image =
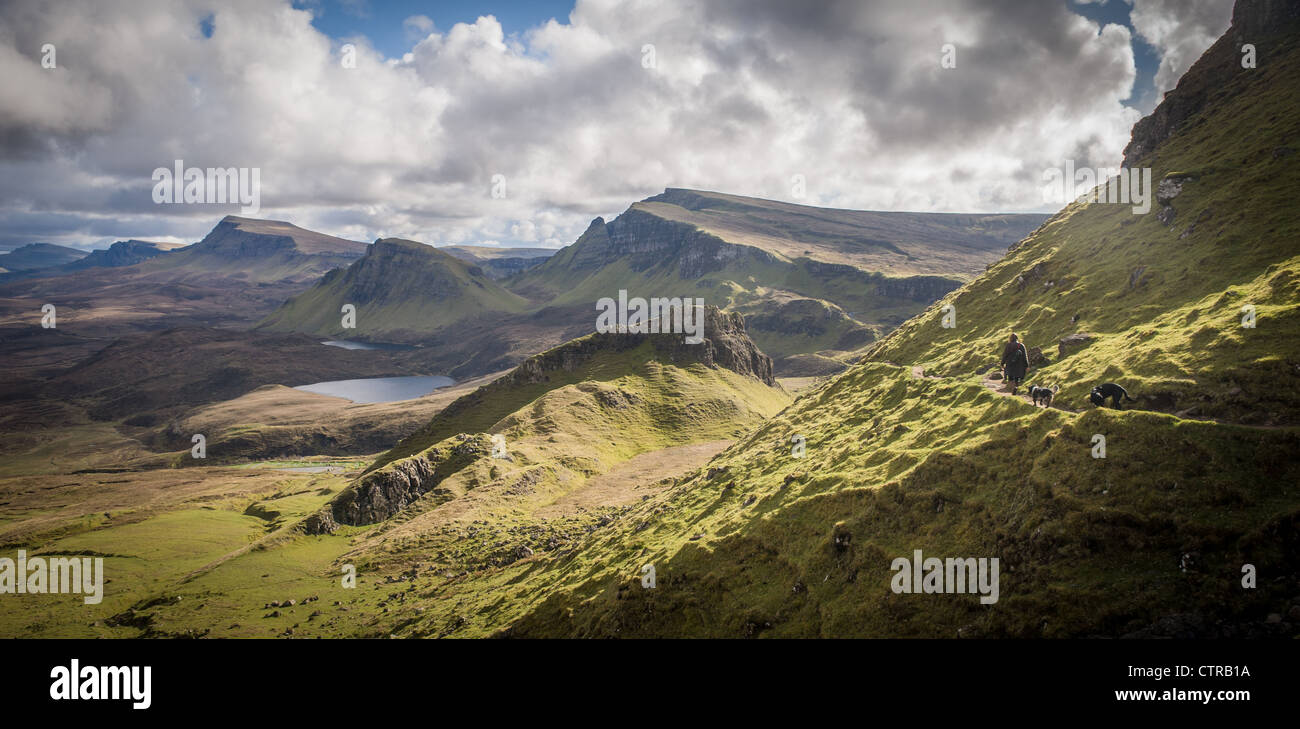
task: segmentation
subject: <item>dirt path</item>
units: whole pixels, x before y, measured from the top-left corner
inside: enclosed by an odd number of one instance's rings
[[[735,441],[721,440],[668,448],[638,455],[603,474],[593,477],[581,487],[536,512],[537,516],[552,518],[576,513],[580,508],[591,509],[602,506],[619,506],[636,501],[646,495],[656,493],[667,486],[657,483],[665,478],[679,476],[706,463],[715,455]]]
[[[1039,407],[1033,403],[1032,399],[1028,394],[1028,387],[1022,387],[1017,394],[1012,395],[1004,380],[992,379],[991,373],[985,375],[982,379],[981,384],[996,394],[1008,397],[1015,397],[1032,406]],[[942,380],[947,378],[940,376],[927,375],[921,365],[915,365],[911,367],[911,375],[916,379],[937,380]],[[1050,407],[1066,412],[1079,412],[1062,407],[1055,400]]]

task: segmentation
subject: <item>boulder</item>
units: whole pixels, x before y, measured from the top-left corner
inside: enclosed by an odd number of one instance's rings
[[[1084,333],[1074,333],[1063,338],[1058,341],[1058,358],[1062,359],[1069,355],[1071,350],[1082,347],[1092,340],[1091,335]]]

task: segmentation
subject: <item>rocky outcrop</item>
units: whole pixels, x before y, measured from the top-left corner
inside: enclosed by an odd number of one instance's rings
[[[777,260],[773,255],[754,247],[729,243],[692,225],[659,217],[634,205],[609,223],[599,217],[595,218],[577,242],[540,266],[538,270],[555,267],[561,270],[596,270],[617,259],[625,259],[632,271],[645,272],[666,265],[674,266],[681,279],[694,280],[708,273],[720,270],[733,262],[771,263]]]
[[[484,246],[451,246],[438,249],[461,260],[478,267],[490,278],[494,280],[509,278],[542,263],[556,252],[552,250],[533,248],[495,248]]]
[[[227,216],[198,243],[164,257],[159,263],[183,266],[208,272],[239,270],[239,276],[251,281],[314,281],[327,271],[350,264],[367,251],[366,243],[347,240],[303,229],[283,221],[258,220]]]
[[[107,250],[94,250],[84,258],[61,267],[65,270],[70,271],[96,267],[119,267],[133,265],[155,257],[167,254],[169,250],[167,245],[132,239],[113,243]]]
[[[323,509],[304,520],[302,530],[309,534],[331,533],[341,525],[364,525],[377,523],[390,518],[436,488],[445,479],[491,451],[491,444],[486,435],[474,437],[461,434],[454,445],[436,447],[417,455],[391,463],[385,467],[367,474],[344,490]]]
[[[1233,83],[1242,72],[1252,72],[1241,67],[1241,45],[1251,43],[1260,48],[1266,47],[1262,42],[1268,37],[1294,31],[1296,24],[1300,22],[1300,0],[1236,0],[1230,29],[1198,59],[1152,112],[1134,126],[1130,142],[1124,150],[1123,167],[1132,168],[1151,161],[1147,158],[1181,126],[1203,110],[1212,99],[1215,104],[1228,103],[1224,97],[1234,95],[1239,87]]]
[[[920,303],[932,303],[960,287],[961,282],[954,279],[938,276],[883,277],[882,275],[875,288],[877,295],[888,298],[902,299]]]
[[[762,352],[747,334],[743,316],[736,312],[727,313],[712,307],[705,307],[705,341],[698,345],[686,344],[675,335],[670,335],[668,340],[660,339],[655,341],[656,350],[669,355],[670,359],[688,361],[693,358],[707,366],[724,368],[759,380],[770,386],[775,386],[772,359]]]

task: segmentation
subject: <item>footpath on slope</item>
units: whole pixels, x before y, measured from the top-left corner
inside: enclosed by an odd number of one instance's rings
[[[981,384],[996,394],[1006,397],[1015,397],[1030,405],[1034,405],[1032,399],[1028,394],[1028,387],[1022,387],[1017,394],[1012,395],[1007,386],[1005,380],[992,378],[995,371],[987,373],[982,377]],[[1210,419],[1206,420],[1182,417],[1174,414],[1174,417],[1190,422],[1211,423],[1260,430],[1286,430],[1298,426],[1282,425],[1265,425],[1240,423],[1218,419]],[[943,380],[948,378],[942,376],[926,375],[922,365],[912,365],[911,370],[912,376],[917,379],[936,380]],[[1054,399],[1050,407],[1066,412],[1078,413],[1083,411],[1063,407],[1058,400]],[[1144,412],[1160,412],[1162,411],[1140,410]]]
[[[1027,387],[1022,387],[1017,395],[1012,395],[1003,380],[991,378],[993,373],[988,373],[983,376],[981,384],[996,394],[1007,397],[1015,397],[1030,405],[1035,405],[1029,396]],[[942,376],[926,375],[922,365],[915,365],[910,368],[913,378],[932,380],[943,380],[948,378]],[[1060,410],[1068,412],[1079,412],[1062,407],[1054,398],[1051,407]]]

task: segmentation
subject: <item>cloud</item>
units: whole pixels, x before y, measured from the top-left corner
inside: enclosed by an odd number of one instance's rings
[[[1154,81],[1156,91],[1162,94],[1172,88],[1191,65],[1230,25],[1234,0],[1134,0],[1130,17],[1135,31],[1158,51],[1161,59]]]
[[[1041,172],[1070,158],[1079,165],[1116,166],[1138,112],[1124,105],[1135,76],[1129,29],[1090,22],[1060,4],[973,0],[865,4],[854,0],[789,3],[782,0],[579,0],[566,25],[553,20],[520,36],[507,36],[491,15],[441,31],[412,16],[403,24],[422,34],[403,58],[385,58],[360,39],[330,39],[313,28],[311,10],[254,0],[117,3],[70,0],[59,4],[9,3],[0,13],[0,244],[42,240],[86,245],[117,237],[197,239],[234,206],[153,206],[151,170],[182,158],[188,167],[260,167],[262,215],[361,240],[393,235],[440,244],[480,242],[556,246],[572,242],[594,215],[610,216],[667,186],[693,187],[839,207],[896,210],[987,211],[1041,209]],[[46,40],[59,46],[59,69],[41,69],[38,48]],[[356,69],[340,64],[342,43],[357,44]],[[941,46],[956,46],[957,68],[940,68]],[[808,195],[796,200],[790,180],[800,174]],[[493,197],[495,175],[504,176],[506,197]],[[211,16],[211,38],[199,29]]]
[[[435,25],[432,19],[425,15],[413,15],[403,19],[403,27],[409,40],[415,41],[428,35],[434,31]]]

